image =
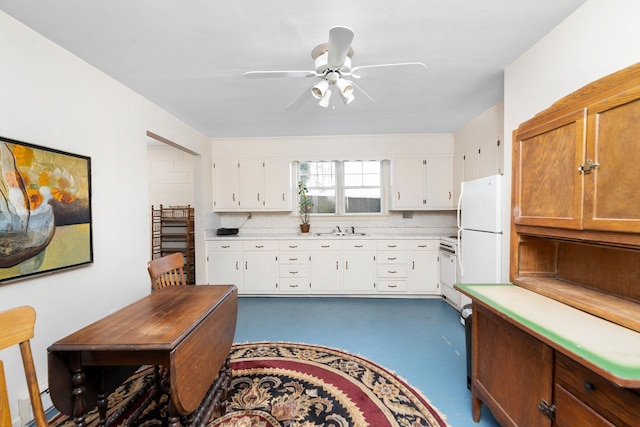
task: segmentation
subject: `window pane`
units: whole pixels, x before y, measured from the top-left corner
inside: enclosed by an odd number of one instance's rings
[[[343,163],[344,171],[344,213],[381,213],[381,163],[377,161],[361,162],[349,162],[347,161]]]
[[[345,213],[377,213],[381,212],[381,204],[380,189],[347,189],[345,192]]]
[[[298,166],[298,173],[299,179],[305,183],[309,191],[309,196],[313,202],[312,213],[336,213],[336,167],[335,162],[300,162]]]

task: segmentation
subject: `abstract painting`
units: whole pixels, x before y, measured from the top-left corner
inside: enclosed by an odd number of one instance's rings
[[[0,282],[6,282],[75,267],[93,262],[91,208],[90,158],[40,146],[0,137]]]

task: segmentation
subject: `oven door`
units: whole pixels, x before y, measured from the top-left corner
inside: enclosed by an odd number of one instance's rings
[[[448,303],[458,310],[460,310],[460,293],[453,288],[457,280],[457,259],[456,255],[446,251],[440,250],[440,279],[442,292],[443,296]]]

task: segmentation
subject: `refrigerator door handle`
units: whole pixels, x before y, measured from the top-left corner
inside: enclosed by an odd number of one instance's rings
[[[462,277],[463,273],[461,243],[461,235],[462,231],[461,218],[461,206],[463,195],[464,190],[464,186],[461,182],[461,188],[459,197],[458,201],[457,212],[457,249],[458,247],[457,254],[457,261],[460,268],[460,272]]]

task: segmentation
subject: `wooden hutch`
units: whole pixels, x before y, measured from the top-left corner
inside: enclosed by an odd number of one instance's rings
[[[474,420],[479,421],[482,404],[489,407],[502,426],[640,426],[640,63],[584,86],[520,125],[513,135],[512,215],[510,253],[510,285],[458,285],[460,290],[473,299],[472,346],[472,407]]]

